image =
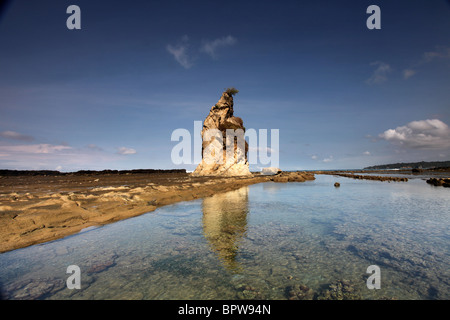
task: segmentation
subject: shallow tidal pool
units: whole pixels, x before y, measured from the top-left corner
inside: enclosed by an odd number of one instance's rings
[[[302,183],[262,183],[206,198],[162,207],[153,212],[97,228],[90,228],[70,237],[0,254],[0,292],[5,299],[253,299],[450,299],[450,189],[428,185],[423,179],[411,179],[407,182],[364,181],[325,175],[316,175],[316,180]],[[81,289],[67,289],[66,280],[72,275],[65,272],[70,265],[79,266]],[[377,265],[380,271],[380,289],[369,289],[367,267]],[[333,187],[335,181],[341,183],[339,188]]]

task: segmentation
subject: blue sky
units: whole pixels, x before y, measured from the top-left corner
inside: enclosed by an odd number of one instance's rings
[[[170,152],[177,143],[171,141],[171,133],[179,127],[193,132],[194,121],[203,121],[226,87],[234,86],[240,91],[235,97],[235,115],[243,118],[246,129],[280,129],[280,168],[286,170],[360,168],[372,165],[397,162],[450,160],[450,2],[437,0],[419,1],[134,1],[9,1],[0,18],[0,169],[57,169],[63,171],[87,169],[186,168],[191,171],[196,165],[173,165]],[[66,8],[74,3],[81,8],[81,30],[68,30]],[[381,8],[381,30],[368,30],[366,8],[374,3]]]

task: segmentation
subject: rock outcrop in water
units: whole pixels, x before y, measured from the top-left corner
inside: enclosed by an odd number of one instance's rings
[[[204,122],[202,132],[202,162],[198,165],[193,174],[203,176],[215,175],[232,176],[244,176],[251,175],[247,159],[248,145],[244,138],[245,127],[241,118],[234,116],[233,101],[233,96],[238,90],[227,89],[222,95],[218,102],[212,107]],[[234,141],[229,141],[229,149],[232,148],[229,152],[229,156],[227,158],[227,129],[231,129],[238,134],[242,134],[242,140],[233,137]]]
[[[315,178],[314,174],[306,172],[302,172],[298,171],[296,172],[282,172],[272,177],[271,176],[271,181],[276,182],[304,182],[308,180],[315,180]]]
[[[367,180],[371,180],[386,181],[391,182],[389,181],[402,182],[407,182],[409,178],[398,177],[382,176],[362,175],[351,174],[339,173],[331,173],[334,175],[339,176],[356,179],[363,180],[361,179]]]
[[[450,178],[431,178],[425,181],[428,182],[426,183],[436,186],[450,187]]]

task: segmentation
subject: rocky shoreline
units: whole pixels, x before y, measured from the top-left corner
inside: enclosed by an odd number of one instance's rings
[[[302,182],[315,179],[315,174],[333,175],[356,179],[403,182],[409,181],[406,177],[363,175],[355,173],[370,173],[366,171],[345,172],[339,171],[285,172],[277,171],[272,175],[253,173],[249,176],[232,177],[214,176],[197,176],[182,170],[135,170],[119,171],[115,170],[93,171],[83,171],[72,173],[60,173],[56,171],[33,171],[22,172],[11,170],[3,170],[0,176],[0,253],[61,238],[79,232],[87,227],[103,225],[153,211],[160,206],[212,196],[217,193],[235,190],[241,187],[263,182]],[[439,173],[440,177],[426,179],[427,183],[436,186],[450,187],[450,179]]]
[[[351,174],[339,173],[333,173],[333,175],[339,176],[356,179],[373,180],[382,181],[386,181],[391,182],[389,181],[402,182],[407,182],[409,178],[404,177],[400,177],[382,176],[362,175]]]
[[[436,186],[450,187],[450,168],[437,168],[435,169],[412,169],[390,170],[347,170],[341,171],[337,170],[329,171],[310,171],[315,174],[320,174],[338,176],[362,180],[369,180],[393,182],[407,182],[409,179],[420,178],[430,184]],[[390,176],[393,174],[398,176]],[[374,175],[376,174],[383,174],[381,175]]]
[[[156,172],[150,173],[134,172],[126,174],[108,173],[61,174],[12,175],[0,177],[0,253],[32,245],[62,238],[79,232],[88,227],[102,225],[143,214],[165,205],[211,196],[217,193],[235,190],[241,187],[268,181],[282,182],[314,180],[314,174],[301,172],[283,172],[274,176],[255,174],[243,177],[195,176],[187,172]]]
[[[450,178],[431,178],[425,181],[428,182],[426,183],[436,186],[450,187]]]

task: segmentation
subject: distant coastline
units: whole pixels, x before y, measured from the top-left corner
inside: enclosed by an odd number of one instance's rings
[[[419,162],[401,163],[388,164],[378,165],[366,167],[363,169],[428,169],[449,168],[450,166],[450,161],[434,161],[428,162],[423,161]]]
[[[117,174],[151,174],[174,173],[186,173],[186,169],[143,169],[121,170],[115,170],[107,169],[98,171],[94,170],[81,170],[74,172],[62,172],[55,170],[20,170],[0,169],[0,176],[50,176],[79,175],[94,175]]]

